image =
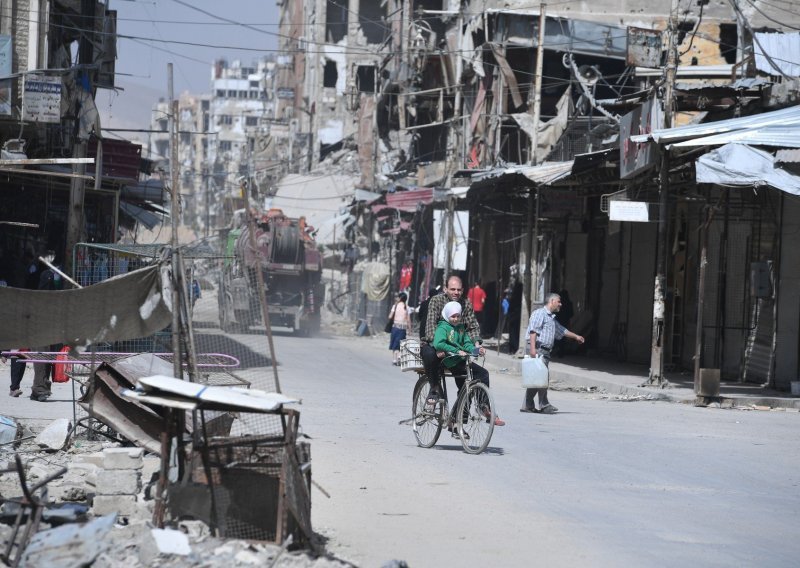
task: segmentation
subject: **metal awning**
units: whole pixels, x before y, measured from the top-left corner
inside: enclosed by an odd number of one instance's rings
[[[479,183],[494,179],[498,179],[507,176],[519,175],[523,176],[537,185],[548,185],[566,177],[571,174],[574,162],[573,160],[561,162],[546,162],[537,166],[530,166],[518,165],[505,168],[498,168],[472,176],[473,183]]]
[[[756,146],[765,146],[783,148],[800,148],[800,123],[794,126],[776,125],[724,133],[698,138],[691,139],[671,145],[671,147],[690,147],[720,145],[732,143],[738,143]]]
[[[642,143],[652,140],[661,144],[670,144],[687,140],[733,133],[748,130],[756,130],[774,126],[788,127],[792,126],[800,128],[800,105],[788,108],[749,116],[693,125],[688,125],[676,128],[656,130],[650,133],[630,137],[631,142]],[[722,139],[714,144],[724,144],[731,141]],[[711,144],[707,142],[699,145]]]
[[[128,201],[137,201],[142,202],[147,201],[158,204],[162,204],[167,203],[166,195],[162,180],[155,178],[152,179],[142,180],[123,186],[121,193],[121,198]]]
[[[119,201],[119,207],[125,214],[139,222],[149,229],[151,229],[161,223],[161,218],[156,214],[136,205],[123,201]]]
[[[391,193],[387,193],[385,197],[387,206],[401,211],[412,212],[416,211],[419,204],[426,205],[433,202],[433,188],[418,188],[412,190],[402,191],[398,191]]]

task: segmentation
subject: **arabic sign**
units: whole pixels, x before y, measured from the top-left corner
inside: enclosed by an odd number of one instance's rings
[[[627,201],[619,200],[609,200],[609,221],[616,221],[639,222],[649,222],[648,202]]]
[[[655,162],[657,154],[656,145],[651,142],[635,143],[630,140],[631,135],[646,134],[660,127],[663,123],[663,114],[657,101],[651,99],[624,116],[620,120],[620,175],[621,179],[631,178],[648,168]]]
[[[62,85],[61,78],[41,75],[28,75],[25,80],[23,100],[24,110],[23,120],[37,122],[60,123],[60,112]]]
[[[662,36],[661,31],[656,30],[632,27],[627,27],[627,48],[626,59],[627,65],[640,67],[655,68],[661,67],[662,55]]]
[[[293,88],[285,87],[280,87],[276,89],[276,94],[278,99],[288,99],[290,100],[295,98],[295,92]]]
[[[12,36],[0,35],[0,76],[9,76],[12,72]],[[12,115],[12,110],[11,100],[12,92],[12,79],[0,80],[0,115]]]

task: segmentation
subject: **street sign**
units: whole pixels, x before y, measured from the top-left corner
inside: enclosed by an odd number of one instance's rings
[[[663,51],[662,44],[662,32],[658,30],[632,27],[627,27],[627,46],[626,61],[628,66],[638,67],[657,68],[661,67],[662,55]]]
[[[24,120],[42,123],[60,123],[61,119],[60,113],[62,86],[61,78],[57,76],[33,75],[26,75],[24,89],[24,101],[23,105],[24,111]]]
[[[609,220],[614,221],[641,222],[649,222],[648,202],[613,200],[609,200]]]

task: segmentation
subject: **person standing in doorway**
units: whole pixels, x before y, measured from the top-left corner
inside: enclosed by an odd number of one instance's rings
[[[467,293],[467,297],[471,303],[480,328],[480,333],[483,334],[484,320],[483,316],[486,299],[486,294],[480,285],[480,280],[476,280],[473,286]]]
[[[400,342],[406,338],[408,326],[408,317],[407,294],[401,291],[397,296],[397,300],[391,310],[389,317],[392,321],[389,349],[393,352],[393,365],[400,366]]]
[[[571,338],[582,345],[586,339],[568,330],[555,319],[561,307],[561,299],[558,294],[550,293],[547,297],[544,306],[534,311],[531,315],[526,334],[529,339],[529,353],[531,357],[541,356],[545,364],[549,367],[551,352],[555,341],[564,337]],[[524,403],[521,412],[538,412],[551,415],[559,410],[548,402],[548,388],[533,389],[527,388],[525,394]],[[536,409],[534,398],[538,394],[540,408]]]

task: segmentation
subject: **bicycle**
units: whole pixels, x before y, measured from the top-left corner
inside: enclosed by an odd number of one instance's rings
[[[416,370],[419,378],[414,387],[412,399],[412,428],[419,446],[429,448],[436,444],[444,426],[460,439],[464,451],[471,454],[479,454],[485,450],[491,439],[495,423],[496,415],[494,401],[489,387],[474,378],[469,364],[465,365],[466,373],[456,375],[440,363],[441,372],[442,394],[435,404],[429,403],[430,383],[424,370]],[[447,376],[466,380],[450,412],[447,397],[446,380]],[[478,356],[469,356],[477,361]]]

